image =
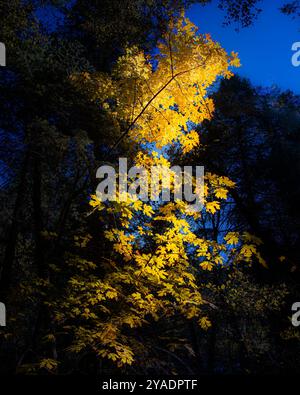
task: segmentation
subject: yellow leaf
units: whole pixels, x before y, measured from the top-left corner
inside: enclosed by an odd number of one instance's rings
[[[205,270],[211,271],[213,267],[213,264],[211,262],[205,261],[201,263],[200,266]]]
[[[200,318],[198,322],[201,328],[205,330],[209,329],[212,325],[209,319],[207,318],[209,317],[204,317]]]
[[[215,214],[218,209],[219,211],[220,207],[220,203],[216,201],[212,201],[214,202],[207,202],[206,204],[206,208],[207,212],[210,212],[211,214]]]
[[[224,241],[225,240],[227,244],[236,245],[238,244],[239,240],[238,233],[236,232],[230,232],[224,237]]]

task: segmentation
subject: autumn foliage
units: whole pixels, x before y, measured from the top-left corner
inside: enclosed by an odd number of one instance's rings
[[[204,276],[216,266],[235,265],[241,262],[250,262],[255,257],[265,264],[258,251],[259,239],[247,234],[228,233],[223,240],[211,240],[197,236],[197,220],[202,214],[198,212],[188,213],[186,201],[179,201],[153,205],[137,199],[119,199],[114,203],[107,204],[100,201],[96,195],[92,195],[90,203],[93,209],[92,215],[100,216],[99,223],[108,224],[103,234],[111,246],[111,253],[95,261],[89,261],[78,256],[70,256],[67,261],[77,271],[67,281],[64,298],[55,307],[57,325],[67,325],[73,333],[73,341],[70,350],[80,352],[87,348],[92,348],[99,358],[105,357],[121,365],[134,363],[135,355],[142,346],[134,336],[134,329],[143,326],[147,326],[151,320],[159,321],[179,314],[189,320],[196,320],[201,328],[205,330],[211,326],[209,318],[203,311],[203,307],[207,302],[202,298],[201,289],[196,279],[197,275]],[[147,55],[135,47],[127,49],[125,54],[118,59],[111,74],[86,72],[72,76],[73,83],[90,97],[106,115],[108,120],[119,132],[119,138],[112,148],[113,150],[123,138],[129,139],[133,148],[132,164],[146,167],[153,165],[172,166],[165,152],[175,146],[180,155],[185,155],[201,143],[201,136],[193,129],[196,125],[213,116],[214,104],[207,94],[209,89],[218,78],[230,78],[232,74],[231,67],[240,65],[236,53],[229,55],[208,35],[200,35],[195,25],[183,16],[171,24],[158,44],[158,53],[153,56]],[[205,177],[204,210],[213,215],[219,210],[222,199],[226,199],[228,192],[236,184],[226,177],[208,173]],[[89,241],[81,243],[83,248],[88,248]]]

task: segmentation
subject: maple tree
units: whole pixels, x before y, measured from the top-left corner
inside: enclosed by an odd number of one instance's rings
[[[110,255],[97,262],[72,255],[67,260],[73,269],[66,286],[63,300],[54,303],[57,323],[72,328],[73,340],[70,351],[80,352],[89,346],[100,357],[106,357],[120,365],[133,363],[136,350],[141,347],[138,340],[127,335],[126,327],[135,329],[150,321],[179,314],[188,319],[194,319],[205,330],[211,326],[209,319],[201,307],[208,302],[202,298],[195,273],[209,271],[217,265],[250,262],[254,256],[265,264],[258,251],[259,240],[248,234],[228,234],[222,242],[198,237],[195,232],[195,224],[202,213],[189,211],[187,203],[182,200],[154,205],[134,198],[124,191],[127,196],[126,200],[118,194],[116,202],[104,203],[96,195],[92,195],[90,203],[103,224],[114,224],[104,231],[104,235],[112,247]],[[132,164],[147,167],[161,165],[171,167],[168,156],[162,151],[175,146],[181,153],[188,154],[199,142],[199,136],[191,126],[211,118],[214,110],[213,102],[207,95],[208,90],[219,77],[230,78],[232,74],[231,67],[240,65],[237,54],[228,55],[224,49],[208,35],[199,34],[198,28],[182,15],[177,21],[171,23],[168,30],[158,44],[158,53],[153,56],[146,55],[135,47],[127,49],[124,55],[119,58],[111,74],[101,73],[82,73],[71,76],[73,83],[99,105],[100,109],[106,113],[107,119],[120,133],[113,149],[126,137],[131,141],[133,155]],[[208,173],[204,190],[204,210],[213,215],[220,209],[220,204],[234,184],[229,178]],[[88,248],[89,240],[82,236],[79,246]],[[196,254],[199,265],[192,264],[190,257]]]

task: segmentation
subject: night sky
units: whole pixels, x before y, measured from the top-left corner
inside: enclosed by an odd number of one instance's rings
[[[242,28],[236,31],[237,25],[223,27],[224,13],[218,9],[216,0],[211,4],[204,7],[200,5],[193,5],[187,13],[190,20],[199,27],[201,33],[210,33],[213,39],[217,40],[228,51],[233,51],[238,52],[241,60],[242,66],[238,71],[239,74],[248,78],[256,85],[261,85],[265,87],[275,85],[284,90],[289,89],[299,94],[300,92],[300,67],[294,67],[291,62],[293,53],[291,49],[293,43],[300,40],[300,30],[299,21],[293,19],[281,13],[279,8],[282,3],[281,1],[265,0],[261,3],[262,12],[252,26],[248,28]]]

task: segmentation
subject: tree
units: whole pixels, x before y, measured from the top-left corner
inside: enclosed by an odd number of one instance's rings
[[[249,299],[261,306],[266,303],[261,299],[259,289],[265,288],[267,299],[279,302],[280,308],[270,312],[270,318],[264,322],[265,309],[261,316],[263,325],[256,323],[250,324],[245,314],[235,312],[239,305],[243,305],[244,298],[239,299],[247,290],[239,279],[245,272],[232,274],[236,278],[235,293],[236,300],[234,309],[229,307],[217,292],[211,300],[231,317],[237,314],[240,323],[233,328],[235,333],[244,320],[246,330],[259,332],[263,329],[265,341],[261,339],[261,351],[266,347],[277,351],[273,356],[270,351],[260,356],[261,366],[253,353],[245,352],[245,347],[241,344],[243,358],[239,358],[239,362],[250,371],[260,370],[262,365],[271,372],[293,369],[288,362],[290,358],[297,360],[297,336],[290,327],[289,315],[290,307],[299,296],[298,284],[299,280],[298,254],[299,234],[299,216],[296,208],[299,190],[297,181],[299,174],[297,142],[299,138],[299,97],[290,92],[282,92],[278,89],[256,88],[247,80],[234,76],[231,80],[222,80],[219,90],[211,94],[215,104],[214,118],[203,123],[198,129],[202,144],[192,152],[191,163],[205,162],[208,170],[228,175],[236,184],[235,188],[230,190],[227,201],[222,204],[218,219],[210,218],[203,219],[204,233],[219,238],[228,231],[241,233],[247,231],[259,237],[262,242],[258,248],[263,258],[268,264],[268,270],[255,261],[248,273],[251,284],[246,285],[254,291]],[[216,329],[216,339],[213,343],[215,368],[222,357],[218,352],[222,337],[218,323],[222,319],[217,311],[211,319]],[[220,274],[212,282],[213,289],[219,281],[219,289],[227,280]],[[227,285],[223,293],[227,300],[230,289]],[[226,330],[236,321],[230,317]],[[250,314],[262,313],[254,308]],[[260,346],[258,338],[256,346]],[[272,339],[276,340],[273,346]]]
[[[130,329],[134,333],[143,325],[179,314],[185,318],[195,320],[205,330],[211,325],[202,308],[208,302],[203,299],[195,277],[197,271],[211,271],[214,266],[222,265],[226,255],[226,262],[250,261],[255,256],[264,264],[257,250],[258,239],[248,234],[240,235],[227,234],[223,242],[198,237],[193,231],[193,225],[202,214],[198,212],[189,212],[187,203],[182,200],[154,205],[129,197],[124,202],[120,193],[115,203],[109,204],[102,203],[97,196],[93,195],[90,203],[95,214],[100,215],[106,241],[97,261],[89,252],[89,242],[93,248],[93,239],[84,234],[76,242],[86,250],[84,257],[72,254],[67,261],[72,270],[65,284],[65,292],[52,303],[56,312],[55,320],[59,328],[63,325],[68,327],[72,336],[70,350],[81,353],[88,348],[100,358],[105,357],[115,362],[120,366],[133,363],[135,356],[139,357],[143,344],[136,337],[130,336]],[[162,152],[153,151],[154,144],[159,151],[173,146],[186,155],[199,143],[198,136],[193,130],[189,130],[188,124],[194,125],[210,118],[213,111],[213,101],[206,97],[207,89],[220,77],[231,78],[230,66],[239,65],[236,54],[227,55],[221,47],[208,36],[198,34],[196,27],[182,16],[171,25],[158,44],[159,53],[151,59],[135,47],[129,49],[118,60],[111,75],[102,73],[83,73],[72,76],[75,85],[82,90],[105,111],[112,124],[116,125],[119,135],[112,149],[123,139],[129,138],[132,146],[132,163],[147,168],[153,165],[166,165],[169,169],[170,163]],[[205,210],[213,214],[220,208],[220,202],[234,185],[227,177],[207,174],[209,188],[205,192]],[[196,254],[198,258],[197,264],[191,264],[190,258]],[[106,250],[111,251],[107,256]]]

